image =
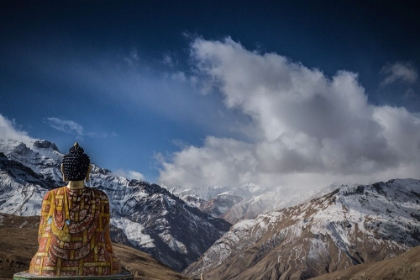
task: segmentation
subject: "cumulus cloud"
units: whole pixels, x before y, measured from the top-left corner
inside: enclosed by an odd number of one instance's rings
[[[26,143],[30,143],[33,139],[32,138],[28,136],[27,132],[19,130],[16,126],[14,120],[11,121],[5,117],[0,114],[0,138],[5,139],[11,139]]]
[[[53,128],[59,131],[61,131],[70,134],[76,135],[77,137],[81,137],[84,135],[82,126],[71,120],[63,120],[55,117],[45,118],[44,122],[48,124]]]
[[[199,76],[222,94],[226,108],[234,108],[250,118],[256,132],[251,142],[246,142],[236,139],[208,136],[201,147],[189,146],[167,158],[160,157],[161,168],[159,182],[168,186],[179,185],[192,188],[218,185],[235,187],[250,183],[271,187],[285,186],[290,187],[326,186],[334,182],[343,183],[368,182],[396,177],[415,177],[420,166],[420,117],[401,108],[370,106],[364,89],[358,81],[357,74],[347,71],[339,71],[332,77],[327,77],[319,69],[310,69],[275,53],[260,53],[247,50],[240,44],[228,38],[223,41],[194,40],[191,46],[191,54]],[[392,70],[389,77],[399,75],[397,79],[414,79],[411,73]]]
[[[418,73],[416,69],[409,63],[396,63],[394,64],[388,65],[383,67],[381,71],[381,73],[386,76],[385,77],[382,82],[381,84],[383,85],[387,85],[393,83],[397,81],[401,81],[406,83],[408,84],[412,84],[416,82],[418,77]]]

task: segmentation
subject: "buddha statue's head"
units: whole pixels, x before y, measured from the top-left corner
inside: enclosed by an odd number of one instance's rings
[[[76,142],[73,147],[70,148],[68,154],[64,155],[63,160],[61,167],[61,170],[63,174],[63,181],[83,181],[86,177],[87,181],[90,169],[90,159],[88,155],[84,153],[83,148]]]

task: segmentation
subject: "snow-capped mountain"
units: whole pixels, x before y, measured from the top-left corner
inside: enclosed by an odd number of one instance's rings
[[[228,211],[235,205],[244,200],[243,199],[243,198],[239,196],[233,195],[227,192],[226,193],[222,193],[204,203],[200,208],[201,209],[206,212],[211,214],[212,216],[219,217],[223,218],[224,214]]]
[[[200,255],[228,230],[231,225],[227,222],[213,217],[186,203],[160,186],[142,181],[130,180],[114,174],[110,171],[93,165],[90,178],[90,186],[98,188],[106,192],[110,200],[112,212],[111,225],[112,239],[117,240],[148,253],[173,269],[180,271],[199,258]],[[37,140],[27,144],[11,140],[0,139],[0,212],[24,216],[39,215],[43,196],[50,189],[65,185],[59,167],[63,156],[54,144],[43,140]]]
[[[189,189],[184,189],[180,187],[168,189],[175,194],[191,206],[194,206],[216,217],[222,218],[232,224],[244,219],[253,219],[259,215],[302,203],[308,201],[312,198],[321,196],[331,191],[333,186],[330,186],[318,191],[307,191],[303,193],[297,193],[293,190],[283,188],[271,189],[251,184],[236,188],[220,187],[216,186],[203,188]]]
[[[231,223],[234,224],[239,221],[245,219],[252,219],[256,217],[260,214],[262,214],[274,211],[279,210],[286,207],[293,206],[306,201],[313,197],[314,191],[309,191],[302,194],[293,194],[289,191],[279,188],[281,189],[268,190],[264,193],[254,196],[248,199],[245,199],[236,203],[229,209],[218,217],[222,218]]]
[[[178,196],[191,206],[198,208],[203,211],[215,217],[221,218],[233,224],[240,219],[244,217],[242,212],[236,220],[236,217],[231,221],[225,218],[225,213],[229,212],[232,208],[240,202],[244,201],[243,197],[236,195],[231,191],[225,191],[227,192],[218,193],[216,192],[214,193],[215,197],[211,197],[208,195],[204,196],[209,200],[202,199],[199,195],[182,192],[175,194]]]
[[[198,197],[206,201],[216,197],[220,194],[228,194],[241,197],[244,199],[248,199],[254,196],[265,192],[266,190],[259,186],[252,184],[248,184],[241,187],[235,188],[224,186],[212,186],[202,187],[196,186],[198,187],[192,189],[190,188],[185,188],[181,186],[173,187],[169,188],[168,186],[163,185],[163,187],[167,188],[171,193],[175,194],[180,197]]]
[[[360,263],[367,263],[386,259],[400,254],[412,247],[420,245],[420,181],[412,179],[397,180],[369,185],[344,186],[328,194],[305,203],[276,212],[260,215],[255,219],[242,221],[236,224],[203,255],[198,262],[192,264],[183,272],[189,275],[198,275],[203,272],[206,279],[306,279],[348,267]]]

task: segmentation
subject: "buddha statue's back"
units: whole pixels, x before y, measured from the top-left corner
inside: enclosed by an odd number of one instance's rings
[[[61,168],[64,176],[64,181],[69,181],[68,185],[47,192],[43,199],[38,236],[39,247],[30,264],[29,275],[57,277],[118,275],[121,271],[121,266],[113,251],[109,234],[110,226],[110,215],[109,202],[106,194],[100,190],[84,186],[84,179],[89,180],[90,160],[81,147],[76,143],[64,157]]]
[[[30,266],[29,273],[45,276],[69,276],[92,275],[109,275],[119,273],[121,269],[118,261],[112,251],[112,246],[109,236],[109,203],[106,194],[96,189],[86,187],[81,189],[72,190],[66,187],[62,187],[51,191],[46,194],[43,201],[41,221],[38,235],[39,248],[32,260]]]

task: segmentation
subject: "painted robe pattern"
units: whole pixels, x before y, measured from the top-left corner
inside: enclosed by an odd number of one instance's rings
[[[121,271],[120,265],[112,250],[112,246],[109,235],[110,219],[109,201],[106,194],[100,190],[87,187],[77,190],[71,190],[65,186],[47,192],[43,200],[41,214],[41,218],[38,235],[39,249],[31,261],[29,273],[44,276],[93,276],[117,274]]]

